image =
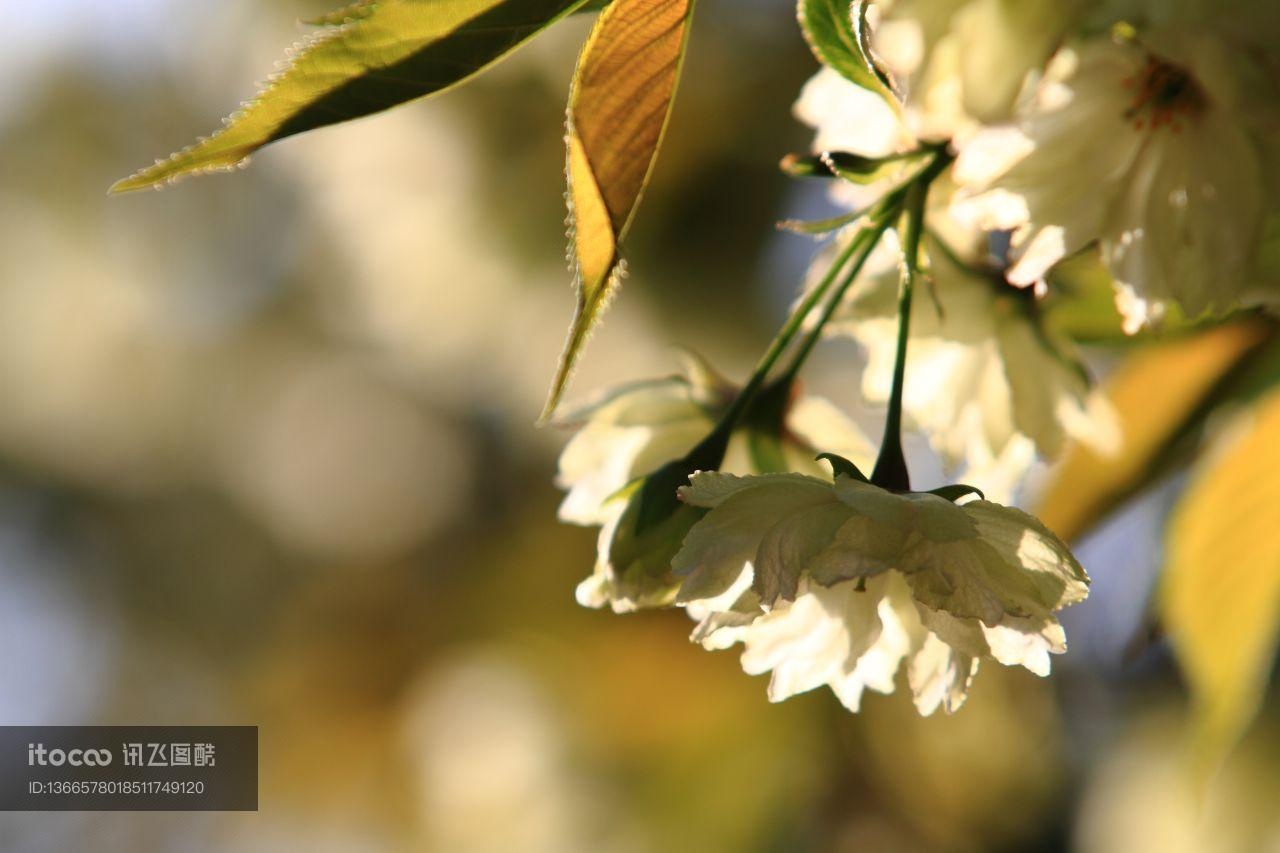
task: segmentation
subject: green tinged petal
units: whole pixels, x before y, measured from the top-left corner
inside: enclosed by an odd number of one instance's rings
[[[988,656],[991,650],[981,625],[975,620],[958,618],[950,614],[929,607],[917,605],[917,613],[923,625],[951,647],[971,657],[980,658]]]
[[[976,526],[960,507],[948,500],[928,493],[913,493],[905,498],[915,512],[915,530],[926,539],[932,542],[946,542],[976,538],[978,534]]]
[[[1038,602],[1052,612],[1086,599],[1088,592],[1089,578],[1066,544],[1036,518],[1020,510],[985,501],[975,501],[960,507],[975,522],[980,536],[1000,553],[1005,561],[1020,567],[1021,572],[1030,578],[1038,592]]]
[[[776,522],[835,502],[828,485],[816,479],[794,475],[769,475],[746,478],[731,478],[746,487],[736,489],[719,500],[716,512],[708,514],[690,530],[672,564],[675,574],[688,577],[679,597],[681,601],[712,597],[728,590],[741,574],[747,563],[754,560],[763,538]],[[693,478],[694,484],[681,491],[685,501],[703,478],[719,483],[726,475],[699,474]]]
[[[640,525],[639,520],[644,507],[642,488],[632,495],[617,527],[608,552],[608,561],[612,571],[612,598],[630,601],[641,607],[665,606],[674,600],[681,581],[671,571],[672,560],[686,535],[702,516],[702,510],[682,505],[655,523]]]
[[[1002,539],[988,537],[994,526],[979,524],[979,538],[946,542],[916,542],[903,556],[901,567],[919,602],[955,616],[980,619],[985,625],[996,626],[1006,617],[1045,619],[1062,606],[1082,599],[1087,593],[1087,582],[1075,577],[1076,570],[1083,579],[1083,572],[1064,547],[1052,550],[1035,529],[1024,524],[1022,512],[991,503],[978,511],[985,517],[995,510]],[[1018,539],[1018,546],[1009,548],[1009,539]]]
[[[981,540],[965,540],[946,543],[918,542],[904,554],[900,566],[917,600],[933,608],[962,618],[976,618],[988,625],[998,624],[1006,615],[1029,616],[1039,611],[1047,614],[1047,609],[1040,607],[1034,586],[1019,568],[1004,561],[992,546]]]
[[[865,515],[887,526],[906,529],[911,525],[914,513],[912,508],[906,499],[883,488],[846,477],[837,477],[834,486],[835,491],[840,500],[851,507],[860,514]]]
[[[691,476],[689,485],[679,489],[680,499],[690,505],[708,508],[718,507],[730,497],[742,491],[769,485],[787,483],[802,484],[817,491],[830,492],[830,484],[816,478],[798,474],[769,474],[754,476],[741,476],[712,471],[704,471]]]
[[[812,574],[812,561],[834,544],[837,532],[850,520],[851,510],[837,501],[829,494],[829,504],[793,512],[774,523],[759,541],[754,563],[754,588],[763,602],[771,606],[779,597],[794,601],[802,573]]]
[[[837,530],[829,547],[811,561],[808,568],[809,575],[818,585],[829,586],[849,579],[870,577],[895,567],[906,540],[904,533],[897,528],[885,525],[865,516],[856,516],[849,519]]]

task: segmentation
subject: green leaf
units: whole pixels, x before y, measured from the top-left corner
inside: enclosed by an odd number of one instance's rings
[[[372,13],[378,0],[356,0],[349,5],[329,13],[303,20],[307,24],[320,27],[340,26],[366,17]]]
[[[131,177],[116,183],[111,192],[126,192],[164,184],[185,175],[233,168],[265,144],[299,133],[372,114],[403,103],[440,92],[472,76],[511,51],[551,23],[580,7],[586,0],[381,0],[371,4],[357,3],[319,21],[330,26],[300,45],[286,69],[271,79],[253,100],[228,119],[222,129]]]
[[[1171,516],[1168,534],[1168,558],[1158,602],[1163,622],[1191,690],[1194,703],[1195,758],[1202,775],[1212,769],[1241,736],[1259,707],[1280,636],[1280,443],[1280,395],[1272,393],[1253,408],[1240,413],[1226,429],[1221,442],[1200,467]]]
[[[384,0],[356,0],[350,5],[326,14],[306,19],[303,22],[309,25],[322,27],[343,25],[365,17],[372,13],[374,6]],[[609,5],[610,0],[587,0],[573,10],[574,14],[597,13]]]
[[[864,211],[855,211],[830,218],[819,220],[784,220],[777,223],[777,228],[798,234],[809,235],[823,235],[839,230],[853,224],[866,215]]]
[[[542,415],[544,422],[555,410],[585,342],[622,278],[620,247],[648,180],[669,118],[687,42],[693,0],[615,0],[598,19],[578,61],[570,93],[567,122],[567,180],[571,229],[570,251],[577,287],[577,306],[564,351]]]
[[[880,158],[872,158],[848,152],[826,151],[810,156],[789,155],[781,161],[780,168],[791,177],[837,177],[859,185],[867,185],[892,177],[910,178],[912,171],[918,172],[928,164],[928,156],[930,151],[905,152]]]
[[[852,82],[881,96],[896,111],[899,107],[899,102],[892,92],[886,78],[871,59],[866,21],[867,1],[862,0],[852,3],[847,0],[799,0],[797,12],[802,31],[816,58]]]

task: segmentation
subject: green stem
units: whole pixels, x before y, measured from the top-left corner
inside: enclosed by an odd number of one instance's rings
[[[906,223],[902,234],[903,270],[898,299],[898,332],[894,371],[884,433],[879,454],[871,478],[873,484],[895,491],[909,491],[910,482],[901,441],[902,405],[913,293],[919,265],[919,249],[929,182],[922,180],[912,184],[908,190],[905,206]]]
[[[789,317],[759,361],[752,375],[718,423],[714,432],[731,431],[753,401],[774,365],[802,327],[804,320],[821,300],[860,245],[856,238],[841,251],[823,278],[806,296]]]
[[[935,153],[933,161],[907,184],[895,190],[880,201],[869,215],[872,226],[861,231],[839,254],[821,281],[811,289],[778,332],[745,385],[713,429],[685,459],[698,461],[706,468],[717,467],[728,444],[729,437],[758,396],[771,370],[801,329],[806,318],[826,296],[850,260],[857,254],[858,258],[851,272],[840,282],[835,295],[827,304],[819,321],[801,346],[791,364],[775,387],[788,387],[813,348],[821,332],[882,234],[905,208],[914,226],[904,240],[904,245],[911,244],[913,269],[923,227],[923,212],[929,186],[954,159],[942,146],[930,146]],[[905,357],[905,339],[900,332],[899,362],[895,370],[895,393],[897,401],[897,415],[892,433],[900,459],[901,380]],[[904,281],[906,311],[910,310],[910,281]],[[891,399],[890,418],[894,418],[894,406]],[[901,466],[905,482],[905,462]]]
[[[887,213],[871,228],[862,230],[853,238],[853,242],[858,248],[852,265],[833,291],[816,323],[799,345],[788,367],[779,378],[778,384],[792,383],[820,338],[823,330],[841,303],[848,289],[856,279],[878,242],[898,211],[894,209],[892,213]]]
[[[952,161],[952,157],[946,150],[946,145],[930,145],[918,150],[884,158],[886,160],[919,158],[932,155],[933,159],[916,176],[881,199],[869,213],[867,217],[871,224],[856,235],[853,242],[863,241],[861,251],[853,266],[837,286],[814,327],[800,346],[789,367],[779,380],[779,384],[793,381],[819,339],[823,329],[841,303],[845,294],[856,278],[885,231],[902,214],[908,194],[913,188],[921,185],[928,186]]]

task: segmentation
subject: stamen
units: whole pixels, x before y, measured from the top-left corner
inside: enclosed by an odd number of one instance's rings
[[[1175,133],[1180,133],[1183,127],[1180,118],[1191,119],[1206,105],[1204,95],[1190,73],[1180,67],[1149,54],[1145,64],[1135,77],[1125,77],[1120,84],[1128,89],[1136,88],[1134,99],[1123,115],[1138,132],[1149,126],[1153,131],[1167,126]]]

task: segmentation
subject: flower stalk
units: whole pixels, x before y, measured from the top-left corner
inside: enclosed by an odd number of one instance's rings
[[[716,429],[730,431],[737,425],[763,385],[773,367],[803,326],[804,321],[819,303],[863,244],[861,233],[837,257],[822,280],[805,297],[792,313],[759,361],[747,383],[722,418]],[[861,257],[856,266],[861,267]],[[794,371],[787,371],[793,377]]]
[[[902,215],[902,272],[898,303],[898,331],[894,371],[881,449],[872,472],[871,482],[887,490],[902,492],[910,491],[910,479],[901,443],[903,399],[914,287],[919,274],[919,249],[925,226],[925,208],[931,183],[951,163],[952,155],[941,149],[929,167],[907,186]]]
[[[788,367],[779,378],[778,382],[788,384],[794,381],[800,370],[820,338],[825,327],[841,303],[847,290],[857,278],[874,248],[897,214],[898,208],[894,206],[874,219],[871,226],[860,231],[851,242],[855,256],[851,266],[837,285],[817,321],[798,347]]]
[[[910,489],[901,447],[901,402],[912,291],[918,264],[919,246],[924,230],[924,209],[930,185],[954,160],[944,145],[932,146],[933,160],[908,182],[886,195],[868,214],[866,223],[841,251],[820,282],[801,300],[762,356],[749,379],[709,434],[685,458],[686,466],[705,471],[719,467],[731,435],[758,400],[771,371],[795,339],[809,316],[826,298],[826,303],[816,323],[799,345],[788,367],[770,388],[769,399],[785,398],[789,389],[838,306],[882,236],[894,222],[904,218],[903,239],[905,270],[899,302],[900,328],[897,361],[884,441],[876,467],[886,481],[882,483],[873,477],[873,482],[899,491]]]
[[[804,321],[827,293],[862,244],[859,240],[853,240],[839,255],[820,283],[810,291],[792,313],[761,358],[748,381],[709,433],[684,457],[672,461],[645,477],[636,500],[635,532],[639,535],[657,529],[675,514],[681,506],[676,491],[696,471],[717,470],[723,462],[732,433],[749,415],[758,401],[777,410],[779,422],[794,374],[770,387],[761,401],[761,393],[770,372],[803,326]]]

